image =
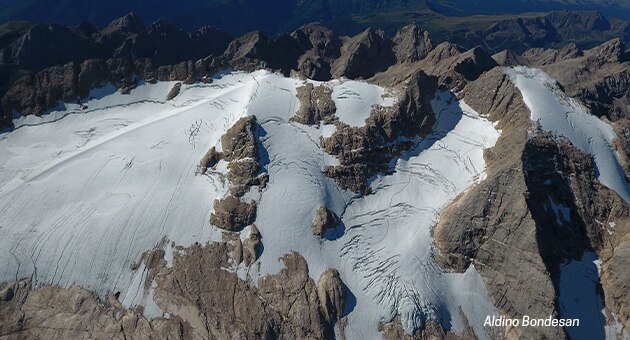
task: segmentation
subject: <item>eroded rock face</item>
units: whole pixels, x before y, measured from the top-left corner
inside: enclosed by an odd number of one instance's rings
[[[414,143],[408,142],[393,142],[399,136],[407,137],[424,136],[430,132],[435,122],[435,118],[430,102],[434,97],[437,90],[436,78],[429,76],[421,70],[411,76],[406,83],[396,104],[392,107],[385,108],[381,107],[374,108],[364,127],[351,127],[340,122],[336,123],[337,128],[331,137],[321,139],[320,143],[323,149],[330,154],[335,155],[340,161],[339,165],[326,167],[325,173],[336,180],[339,185],[352,191],[366,194],[371,191],[366,179],[377,173],[390,171],[388,163],[391,158],[412,147]]]
[[[246,266],[248,266],[253,262],[257,260],[260,254],[260,249],[262,242],[261,240],[262,238],[261,234],[255,224],[252,224],[250,230],[248,237],[243,243],[243,261]]]
[[[214,211],[211,215],[210,219],[210,223],[219,228],[229,231],[240,231],[245,227],[253,223],[256,215],[256,208],[257,206],[255,202],[245,202],[238,198],[230,195],[222,199],[214,201]]]
[[[533,48],[526,51],[521,56],[530,64],[540,66],[552,64],[556,63],[560,61],[575,58],[582,55],[582,51],[573,43],[567,45],[559,50],[553,49]]]
[[[256,31],[244,35],[232,41],[228,46],[223,55],[229,62],[232,66],[238,69],[249,71],[259,68],[262,61],[268,59],[269,40],[262,32]]]
[[[404,329],[398,316],[395,319],[388,323],[380,323],[378,329],[382,334],[384,340],[423,340],[427,339],[434,340],[474,340],[478,339],[471,327],[467,325],[465,333],[461,336],[451,331],[446,330],[438,323],[431,320],[427,320],[423,329],[415,331],[413,334],[408,334]],[[501,338],[500,334],[495,334],[497,339]],[[460,311],[460,314],[466,319]]]
[[[528,65],[528,61],[523,57],[515,53],[510,50],[504,50],[500,52],[493,55],[492,57],[499,66],[505,66],[503,67],[512,66],[524,66]]]
[[[327,229],[332,229],[336,227],[341,221],[339,217],[332,211],[321,205],[316,212],[315,218],[312,223],[312,228],[313,234],[317,236],[322,237]]]
[[[328,80],[331,76],[331,69],[333,61],[340,56],[341,44],[341,40],[330,30],[318,24],[309,24],[303,26],[291,33],[291,37],[295,39],[303,52],[297,59],[296,69],[299,73],[307,78],[317,80]]]
[[[449,43],[442,43],[433,50],[427,56],[421,63],[422,67],[429,74],[438,77],[440,84],[456,92],[461,91],[468,82],[476,80],[483,73],[493,68],[498,65],[493,58],[486,52],[481,47],[477,47],[465,52],[461,53],[457,47]]]
[[[347,38],[343,43],[341,51],[341,56],[333,63],[332,74],[335,79],[344,76],[351,79],[358,78],[369,78],[377,72],[385,70],[389,66],[394,63],[395,57],[392,48],[392,43],[390,39],[386,37],[383,31],[370,28],[351,38]]]
[[[457,270],[463,270],[472,262],[482,276],[493,302],[505,316],[519,317],[525,314],[559,315],[555,301],[562,263],[570,259],[580,259],[585,251],[597,251],[604,264],[617,245],[623,247],[625,237],[609,233],[602,226],[611,221],[618,221],[625,227],[628,216],[628,205],[622,199],[598,182],[594,163],[592,157],[579,151],[567,141],[540,130],[530,120],[530,112],[523,102],[519,92],[499,68],[485,74],[478,80],[468,84],[464,91],[464,99],[475,110],[488,113],[490,119],[498,122],[502,134],[494,148],[485,151],[488,176],[484,181],[472,188],[444,211],[434,232],[436,243],[444,255],[437,260]],[[516,328],[506,330],[505,336],[564,337],[564,329],[551,327],[525,330]],[[620,293],[619,284],[605,281],[608,274],[602,273],[603,296]],[[622,311],[624,307],[617,304],[611,310]],[[622,255],[613,261],[624,262]],[[562,211],[553,208],[560,206]]]
[[[257,125],[256,124],[256,118],[253,116],[249,116],[239,119],[221,138],[224,160],[229,161],[247,158],[258,159],[258,153],[256,137],[255,133]]]
[[[228,169],[227,178],[230,182],[230,195],[222,199],[214,200],[214,211],[211,215],[210,222],[219,228],[230,231],[241,231],[244,227],[253,223],[256,213],[256,201],[245,202],[240,199],[253,186],[259,186],[259,191],[264,188],[268,180],[267,172],[260,172],[264,169],[259,162],[258,142],[256,132],[258,127],[255,116],[248,116],[240,119],[221,137],[222,153],[218,153],[214,147],[209,150],[201,161],[199,169],[201,173],[205,173],[209,167],[213,167],[221,158],[228,162]]]
[[[335,115],[336,109],[335,103],[332,99],[332,89],[329,87],[324,85],[320,85],[316,87],[311,83],[307,83],[297,89],[297,96],[300,101],[300,107],[295,115],[289,120],[308,125],[319,125],[321,121],[325,124],[330,124],[338,119]]]
[[[434,231],[434,236],[442,254],[437,260],[459,271],[463,271],[474,261],[476,269],[480,272],[493,303],[505,316],[520,317],[524,315],[557,315],[557,308],[554,302],[556,295],[554,285],[545,262],[538,252],[540,240],[536,237],[538,226],[531,213],[524,193],[528,191],[527,182],[523,173],[523,155],[527,139],[527,132],[531,124],[529,111],[523,102],[520,93],[501,70],[497,68],[482,75],[478,80],[468,84],[464,92],[464,101],[477,111],[486,113],[490,120],[499,122],[498,128],[502,133],[495,146],[484,153],[487,164],[487,178],[474,187],[443,211],[439,222]],[[512,328],[506,336],[513,337],[527,336],[537,338],[543,337],[554,338],[564,338],[564,331],[559,328],[546,327],[533,329]]]
[[[423,30],[415,24],[410,24],[399,29],[393,39],[394,48],[393,49],[397,63],[413,63],[424,59],[433,48],[433,44],[429,36],[428,32]]]
[[[322,309],[322,313],[328,322],[332,323],[340,319],[343,315],[345,303],[345,287],[341,279],[337,270],[332,268],[325,271],[320,277],[317,286],[317,290],[319,299],[319,303]]]
[[[184,255],[176,255],[173,261],[173,268],[163,268],[156,278],[157,286],[155,294],[156,303],[167,312],[176,315],[187,315],[191,327],[197,331],[201,338],[282,339],[329,339],[334,337],[333,327],[322,314],[315,282],[308,276],[308,266],[303,257],[296,253],[287,254],[281,258],[285,266],[279,273],[262,278],[258,281],[258,288],[250,286],[238,278],[235,273],[220,269],[229,267],[229,247],[225,242],[205,246],[195,245],[185,251]]]
[[[344,284],[334,274],[320,283],[319,287],[309,276],[307,264],[303,257],[296,253],[287,254],[281,258],[286,267],[277,274],[265,277],[260,280],[257,288],[238,278],[235,273],[222,269],[230,267],[230,246],[226,241],[203,246],[196,244],[188,248],[181,248],[174,255],[172,267],[167,267],[163,258],[158,258],[165,253],[152,252],[157,256],[148,255],[152,274],[151,280],[156,282],[154,301],[165,312],[169,314],[168,318],[159,317],[149,320],[143,317],[141,308],[125,309],[112,293],[104,303],[86,289],[75,286],[66,289],[56,286],[48,286],[32,290],[30,280],[17,281],[9,285],[15,292],[15,297],[9,301],[0,301],[0,337],[8,339],[38,338],[45,339],[139,339],[157,338],[180,339],[329,339],[334,337],[334,323],[341,315],[324,314],[333,306],[340,303],[337,287]],[[326,306],[320,304],[318,289],[323,291],[331,304]],[[249,237],[253,238],[256,233],[253,227]],[[6,285],[0,288],[5,291]]]
[[[4,339],[95,339],[136,339],[159,338],[163,337],[173,339],[195,339],[194,334],[190,332],[188,324],[176,316],[168,319],[160,317],[148,320],[143,316],[141,308],[125,310],[108,303],[103,303],[92,293],[78,286],[72,286],[68,289],[64,289],[58,286],[48,286],[31,290],[31,280],[27,279],[10,284],[15,291],[15,298],[7,302],[0,302],[0,336]]]

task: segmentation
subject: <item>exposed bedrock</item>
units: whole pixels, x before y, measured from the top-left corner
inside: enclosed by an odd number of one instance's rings
[[[315,87],[312,83],[308,83],[303,86],[297,88],[297,97],[300,101],[300,107],[294,116],[290,118],[290,121],[294,121],[306,125],[319,125],[321,121],[325,124],[330,124],[336,121],[337,117],[335,116],[336,108],[335,103],[332,99],[332,90],[329,86],[321,85]]]
[[[505,315],[518,318],[524,315],[557,315],[554,285],[545,263],[538,250],[537,225],[529,209],[525,193],[529,190],[523,171],[522,156],[526,145],[528,129],[531,125],[529,111],[523,102],[520,93],[499,68],[483,74],[480,79],[467,85],[463,98],[474,110],[487,114],[490,120],[499,122],[497,128],[502,130],[501,136],[494,147],[486,151],[484,155],[488,166],[486,179],[469,190],[443,211],[440,221],[434,231],[436,242],[441,251],[439,261],[459,271],[463,271],[472,263],[480,273],[495,306]],[[507,336],[541,338],[564,338],[564,330],[550,327],[532,329],[515,328],[508,331]]]
[[[334,63],[332,67],[332,74],[333,78],[338,78],[344,76],[351,79],[358,78],[368,78],[374,75],[376,72],[383,71],[395,62],[395,56],[392,47],[393,43],[382,31],[369,28],[356,36],[343,41],[340,57]]]
[[[486,179],[463,195],[444,211],[440,221],[434,232],[438,246],[442,250],[439,261],[458,270],[463,270],[471,264],[480,272],[495,304],[503,314],[514,317],[525,315],[558,315],[557,299],[561,264],[569,260],[579,260],[586,250],[595,250],[606,264],[606,254],[615,254],[615,247],[624,247],[625,230],[609,234],[602,226],[614,220],[624,226],[620,229],[628,229],[628,205],[617,194],[598,183],[596,169],[592,157],[579,151],[567,141],[540,130],[530,120],[530,112],[523,102],[520,93],[499,68],[485,74],[477,81],[470,83],[464,90],[464,100],[476,110],[487,113],[490,119],[497,122],[502,134],[494,148],[485,151],[485,156],[488,166]],[[506,331],[506,335],[533,338],[544,336],[552,338],[565,336],[562,328],[526,329],[515,328]],[[609,301],[608,294],[625,294],[619,285],[619,278],[626,275],[623,271],[608,283],[606,277],[614,276],[604,271],[602,281],[605,300]],[[612,311],[621,317],[625,307],[610,300]],[[622,255],[608,264],[621,263],[628,260]],[[620,318],[628,320],[627,313]]]
[[[412,147],[413,143],[406,141],[397,141],[398,137],[412,138],[418,136],[426,136],[431,130],[435,122],[435,116],[432,110],[430,102],[434,97],[437,90],[437,82],[435,77],[429,76],[422,71],[417,71],[408,79],[397,102],[391,107],[374,107],[364,127],[352,127],[340,122],[336,123],[337,128],[331,137],[320,139],[321,146],[328,153],[336,156],[341,161],[339,165],[326,167],[325,173],[336,180],[339,185],[346,189],[365,194],[371,192],[367,180],[374,174],[389,171],[389,161]]]
[[[174,255],[172,267],[167,267],[163,258],[149,268],[155,281],[153,300],[169,316],[147,319],[142,314],[142,308],[125,309],[112,293],[104,302],[85,289],[75,286],[65,289],[54,285],[33,289],[29,279],[0,286],[0,291],[9,287],[16,293],[10,301],[0,301],[0,336],[4,339],[41,338],[50,339],[137,339],[158,338],[181,339],[333,339],[335,323],[342,318],[346,287],[333,268],[324,273],[317,284],[309,276],[308,265],[299,253],[291,253],[280,258],[286,266],[280,272],[260,279],[257,288],[238,278],[236,274],[223,268],[230,268],[232,244],[224,241],[203,246],[196,244],[188,248],[179,248]]]
[[[255,116],[247,116],[239,119],[221,138],[222,153],[217,152],[215,146],[210,149],[200,162],[199,170],[203,175],[209,167],[213,167],[222,159],[228,162],[228,171],[226,176],[230,183],[230,194],[224,198],[214,200],[214,210],[210,217],[210,222],[219,228],[229,231],[240,231],[245,227],[253,223],[256,215],[256,201],[245,201],[240,198],[254,186],[258,186],[260,191],[264,188],[268,179],[266,171],[260,163],[259,150],[259,143],[257,135],[258,126]]]
[[[313,234],[317,236],[322,237],[327,229],[334,229],[341,221],[339,217],[332,211],[321,205],[316,212],[315,218],[312,223],[312,228]]]

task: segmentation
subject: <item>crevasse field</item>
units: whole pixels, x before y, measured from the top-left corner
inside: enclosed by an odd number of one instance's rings
[[[120,291],[124,305],[145,305],[147,316],[162,315],[158,306],[151,299],[151,291],[144,291],[144,268],[132,272],[131,264],[139,260],[143,252],[166,244],[167,260],[173,257],[172,243],[183,246],[220,240],[223,232],[208,223],[214,200],[226,196],[230,184],[220,179],[226,170],[224,162],[205,174],[198,173],[198,163],[211,146],[221,149],[220,136],[242,116],[255,115],[260,126],[262,162],[269,174],[269,183],[264,191],[252,190],[244,198],[259,202],[255,224],[261,230],[264,253],[251,267],[227,267],[255,286],[259,277],[278,272],[283,266],[278,257],[295,250],[306,258],[311,276],[315,281],[329,267],[337,268],[351,293],[346,334],[350,339],[379,337],[377,324],[399,315],[407,331],[421,326],[428,317],[460,333],[465,329],[464,316],[480,338],[488,338],[482,322],[487,315],[499,314],[492,305],[479,274],[472,265],[464,274],[445,272],[436,263],[431,231],[441,212],[450,202],[485,176],[484,149],[492,147],[500,135],[493,124],[448,92],[438,93],[432,103],[439,120],[431,134],[391,164],[395,172],[371,179],[373,194],[363,197],[342,189],[321,170],[338,161],[320,148],[319,139],[335,132],[335,125],[314,127],[288,121],[300,106],[295,90],[305,82],[263,71],[227,74],[210,84],[183,85],[181,92],[173,101],[164,101],[174,82],[141,85],[125,96],[110,86],[94,90],[86,111],[71,103],[42,117],[28,117],[15,120],[16,130],[0,134],[0,274],[0,282],[33,276],[35,285],[58,284],[66,287],[75,283],[104,295],[110,291]],[[325,84],[332,87],[339,120],[353,126],[362,126],[373,105],[392,105],[395,101],[389,90],[358,81],[335,80]],[[600,180],[627,199],[628,189],[615,182],[614,163],[605,147],[612,132],[603,127],[595,132],[602,144],[578,145],[586,151],[599,154]],[[317,208],[323,204],[342,217],[342,225],[322,239],[312,235],[311,224]],[[528,105],[544,90],[545,78],[522,76],[524,70],[512,74]],[[563,126],[549,125],[551,130],[566,134]],[[240,233],[246,238],[248,228]]]

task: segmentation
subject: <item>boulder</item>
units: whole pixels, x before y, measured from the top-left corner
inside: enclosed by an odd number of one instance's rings
[[[315,218],[312,223],[313,234],[317,236],[322,237],[327,229],[332,229],[336,227],[341,221],[339,218],[334,212],[323,206],[320,206],[316,212]]]
[[[181,82],[177,82],[171,89],[167,95],[166,100],[168,101],[173,99],[177,96],[179,95],[181,88],[182,84]]]

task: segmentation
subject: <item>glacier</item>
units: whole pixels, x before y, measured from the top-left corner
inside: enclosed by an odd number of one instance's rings
[[[586,108],[576,100],[565,95],[554,80],[542,70],[520,66],[504,70],[515,85],[521,92],[524,102],[531,112],[531,119],[539,124],[545,130],[567,138],[578,149],[593,156],[598,170],[598,180],[607,187],[613,190],[627,202],[630,202],[630,184],[620,163],[617,153],[612,146],[613,140],[617,137],[611,125],[588,112]]]
[[[336,267],[353,296],[345,329],[348,339],[379,337],[378,322],[388,322],[398,314],[407,332],[420,327],[429,318],[461,334],[468,321],[480,338],[489,338],[482,326],[485,315],[499,315],[473,265],[464,273],[445,272],[433,259],[437,251],[430,233],[443,209],[485,176],[484,149],[493,147],[500,135],[492,123],[447,91],[437,93],[432,105],[438,119],[433,132],[424,139],[416,138],[415,147],[390,164],[394,172],[371,179],[372,194],[364,197],[343,189],[322,173],[323,168],[338,161],[319,147],[319,138],[329,136],[334,126],[310,126],[288,121],[299,108],[296,89],[306,81],[260,70],[252,73],[231,72],[209,84],[182,85],[181,93],[171,101],[164,100],[175,82],[141,84],[127,96],[114,91],[111,86],[94,90],[85,110],[68,102],[44,116],[19,118],[13,131],[0,134],[0,240],[0,282],[33,276],[34,286],[79,284],[102,296],[109,292],[121,292],[121,300],[127,305],[147,305],[151,315],[159,315],[159,310],[143,290],[142,268],[135,273],[129,268],[146,251],[165,244],[172,258],[171,243],[183,246],[220,240],[222,231],[208,223],[214,200],[226,196],[229,188],[219,171],[202,174],[197,171],[199,161],[210,147],[221,148],[220,136],[242,116],[255,115],[260,126],[259,136],[270,181],[263,192],[249,192],[246,197],[258,202],[257,225],[263,236],[264,252],[248,270],[232,268],[254,286],[259,278],[282,269],[279,257],[296,250],[308,261],[310,275],[315,281],[325,269]],[[373,105],[393,105],[386,89],[360,81],[336,81],[330,81],[340,120],[361,127]],[[316,209],[323,204],[342,217],[340,230],[324,239],[312,236],[311,225]]]

